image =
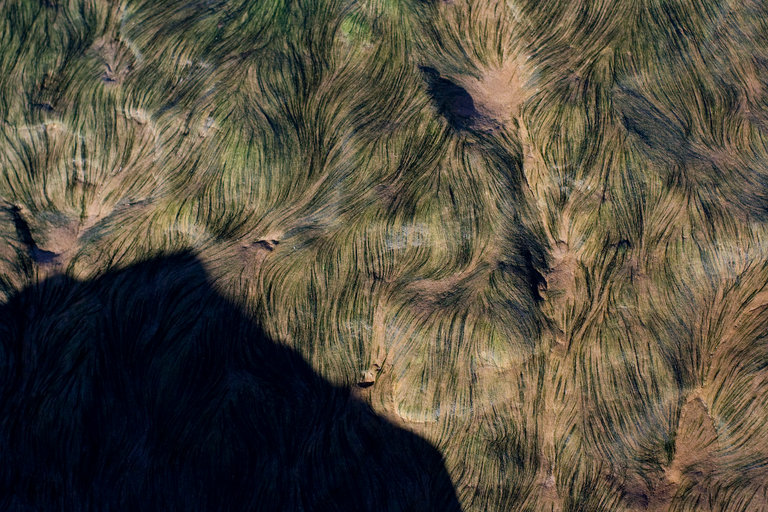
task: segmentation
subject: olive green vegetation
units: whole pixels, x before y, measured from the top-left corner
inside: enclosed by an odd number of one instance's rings
[[[219,288],[277,339],[299,351],[320,374],[336,384],[354,386],[366,370],[376,376],[376,384],[359,392],[376,411],[429,440],[440,450],[465,510],[598,510],[749,511],[768,508],[768,84],[768,4],[755,0],[735,1],[399,0],[46,1],[0,2],[0,200],[0,270],[4,297],[60,271],[82,281],[154,256],[192,249],[200,257]]]

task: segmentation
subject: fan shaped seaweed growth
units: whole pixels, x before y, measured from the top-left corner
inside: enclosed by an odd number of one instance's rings
[[[468,511],[765,511],[768,501],[768,343],[768,84],[768,3],[759,1],[627,0],[214,0],[18,0],[0,2],[0,394],[1,509],[142,507],[142,495],[167,509],[243,510],[460,509]],[[156,287],[142,263],[178,253],[193,255],[199,266],[189,288],[168,262]]]

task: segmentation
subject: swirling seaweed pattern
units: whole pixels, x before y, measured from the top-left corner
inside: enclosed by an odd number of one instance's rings
[[[379,414],[430,441],[442,453],[464,510],[598,511],[603,510],[768,511],[768,146],[768,4],[757,0],[263,0],[45,0],[3,0],[0,21],[0,237],[0,288],[5,299],[55,274],[84,281],[157,255],[193,250],[222,293],[261,323],[271,336],[300,353],[321,376],[338,386],[351,388]]]

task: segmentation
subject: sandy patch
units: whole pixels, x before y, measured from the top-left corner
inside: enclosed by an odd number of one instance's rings
[[[525,84],[530,76],[521,58],[509,60],[499,67],[489,69],[484,71],[479,78],[471,77],[457,78],[457,82],[470,94],[474,101],[475,107],[480,114],[503,125],[507,125],[519,114],[521,107],[528,95]]]

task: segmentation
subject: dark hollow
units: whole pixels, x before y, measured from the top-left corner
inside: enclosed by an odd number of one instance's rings
[[[647,99],[634,91],[626,88],[615,88],[614,93],[614,106],[618,111],[626,129],[642,152],[654,161],[669,164],[683,162],[690,154],[688,140],[682,126],[676,121],[666,116]]]
[[[441,76],[433,67],[420,66],[427,85],[427,91],[440,114],[445,117],[451,126],[458,130],[470,128],[480,115],[476,108],[472,97],[464,88]]]

